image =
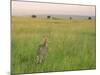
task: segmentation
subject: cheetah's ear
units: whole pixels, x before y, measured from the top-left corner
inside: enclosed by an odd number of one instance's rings
[[[45,36],[44,40],[45,39],[47,42],[48,40],[48,36]]]

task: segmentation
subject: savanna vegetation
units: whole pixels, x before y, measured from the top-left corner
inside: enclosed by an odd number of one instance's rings
[[[12,17],[11,34],[11,72],[14,73],[30,73],[39,72],[58,71],[62,71],[75,70],[94,69],[96,68],[96,33],[95,26],[96,28],[95,21],[96,20],[90,19],[92,20],[85,19],[81,19],[77,20],[73,19],[59,19],[57,20],[44,18],[44,19],[28,17]],[[36,58],[36,53],[38,46],[42,40],[45,35],[48,36],[48,50],[47,55],[43,63],[40,64],[36,64],[35,62]]]

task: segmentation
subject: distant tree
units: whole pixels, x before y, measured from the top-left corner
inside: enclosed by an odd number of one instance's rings
[[[69,17],[70,20],[72,20],[72,17]]]
[[[36,15],[32,15],[32,18],[36,18],[37,16]]]
[[[88,20],[91,20],[93,18],[89,17],[88,16]]]
[[[52,16],[47,16],[47,19],[50,19],[51,17]]]

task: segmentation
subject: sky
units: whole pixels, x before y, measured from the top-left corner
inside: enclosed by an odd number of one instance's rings
[[[79,5],[75,5],[63,4],[59,4],[45,3],[30,2],[15,1],[12,1],[12,16],[18,16],[33,15],[73,15],[88,16],[95,16],[95,6],[91,6]]]

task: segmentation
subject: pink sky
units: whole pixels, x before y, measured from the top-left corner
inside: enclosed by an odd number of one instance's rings
[[[42,14],[46,15],[44,14],[49,14],[53,15],[51,14],[58,15],[80,15],[85,16],[83,15],[88,16],[95,16],[95,6],[90,6],[76,5],[58,4],[44,3],[29,2],[14,1],[12,1],[12,15],[17,16],[25,15],[29,15],[36,14],[37,15]]]

